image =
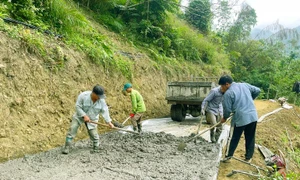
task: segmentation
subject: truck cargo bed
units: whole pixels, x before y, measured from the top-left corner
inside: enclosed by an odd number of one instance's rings
[[[201,103],[208,94],[212,88],[216,86],[214,82],[169,82],[167,86],[167,91],[166,100],[168,100],[168,103],[172,104],[181,103],[185,104],[188,103],[197,104]]]

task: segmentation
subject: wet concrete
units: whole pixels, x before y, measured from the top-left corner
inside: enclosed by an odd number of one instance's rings
[[[197,140],[197,143],[192,142],[187,144],[187,148],[182,152],[177,150],[178,144],[190,137],[180,137],[162,132],[156,133],[146,131],[154,131],[161,128],[166,130],[178,132],[169,126],[183,126],[177,131],[184,132],[189,136],[190,130],[188,126],[196,126],[198,122],[188,121],[181,123],[168,121],[166,118],[164,121],[150,122],[144,121],[144,132],[140,135],[134,135],[126,133],[115,132],[104,134],[100,136],[101,146],[101,153],[91,154],[88,140],[76,142],[74,145],[70,154],[66,155],[61,154],[61,148],[54,149],[50,151],[34,155],[26,156],[23,158],[10,161],[0,165],[0,179],[83,179],[100,179],[105,180],[118,179],[122,180],[141,179],[145,180],[152,179],[164,179],[181,180],[186,179],[190,180],[197,179],[215,179],[218,171],[220,152],[220,145],[211,143],[201,138]]]
[[[143,120],[144,131],[151,132],[157,132],[155,133],[162,132],[172,134],[178,137],[185,136],[189,136],[193,133],[196,133],[198,128],[199,120],[200,122],[200,117],[197,117],[187,116],[185,121],[181,122],[177,122],[172,120],[169,118],[151,119],[144,121]],[[200,129],[199,133],[203,133],[201,132],[204,131],[208,128],[209,128],[209,124],[207,124],[205,118]],[[210,133],[209,131],[200,136],[209,142],[211,142],[210,139]],[[132,129],[132,127],[128,125],[127,129]]]

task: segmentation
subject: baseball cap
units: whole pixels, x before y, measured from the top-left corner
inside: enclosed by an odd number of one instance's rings
[[[128,90],[127,89],[132,87],[132,84],[128,83],[127,82],[124,86],[123,90],[126,91],[124,90]]]
[[[106,97],[104,93],[105,93],[104,90],[105,89],[101,86],[100,85],[96,85],[96,87],[95,85],[92,92],[96,94],[96,96],[97,94],[99,98],[105,99]]]

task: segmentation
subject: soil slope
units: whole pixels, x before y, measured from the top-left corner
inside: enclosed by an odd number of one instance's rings
[[[103,85],[106,91],[107,97],[106,101],[110,109],[111,117],[120,122],[126,119],[131,110],[130,98],[123,96],[121,92],[123,84],[131,80],[125,78],[120,72],[114,72],[110,69],[106,69],[101,65],[97,65],[91,62],[83,52],[75,51],[69,48],[62,42],[49,38],[45,38],[45,47],[51,52],[56,49],[60,49],[59,56],[63,57],[66,61],[64,67],[58,70],[49,68],[47,59],[51,54],[47,55],[43,58],[30,53],[26,43],[22,41],[11,39],[4,33],[0,31],[0,132],[0,162],[30,154],[48,150],[64,144],[65,135],[69,126],[70,119],[73,114],[75,109],[74,105],[77,97],[80,92],[92,89],[94,85],[99,84]],[[183,77],[190,77],[190,71],[178,72],[174,69],[170,68],[167,73],[162,70],[164,68],[154,68],[153,62],[150,58],[127,43],[120,40],[115,40],[115,35],[104,31],[112,40],[116,49],[128,55],[133,66],[134,73],[131,81],[136,89],[143,95],[148,110],[143,118],[160,117],[165,116],[169,114],[169,104],[168,106],[165,99],[165,88],[168,80],[179,80]],[[76,140],[88,137],[84,126],[80,130]],[[99,133],[107,131],[107,128],[99,128]],[[30,30],[23,30],[27,33],[31,33]]]

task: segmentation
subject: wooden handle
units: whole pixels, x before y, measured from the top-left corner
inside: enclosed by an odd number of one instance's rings
[[[121,124],[123,125],[132,117],[130,116]]]
[[[124,129],[115,127],[111,128],[114,129],[127,132],[135,134],[139,134],[140,133],[136,132]],[[97,122],[95,122],[92,121],[88,123],[96,124],[101,126],[110,127],[109,125]]]
[[[212,129],[221,124],[222,124],[221,121],[220,122],[207,129],[193,137],[187,140],[186,142],[189,142],[199,136]],[[231,115],[229,118],[228,117],[225,123],[229,121],[232,117]]]

